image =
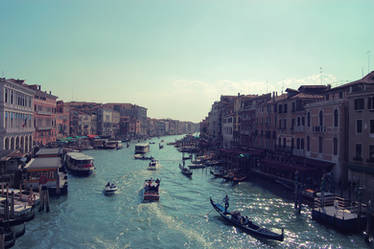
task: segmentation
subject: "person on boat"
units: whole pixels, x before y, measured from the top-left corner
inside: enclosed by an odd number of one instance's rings
[[[158,177],[155,182],[158,186],[160,182],[160,179]]]
[[[110,182],[109,181],[106,185],[106,187],[109,187],[110,186]]]
[[[225,198],[223,200],[225,204],[225,213],[227,213],[227,210],[229,206],[229,198],[227,194],[226,194]]]

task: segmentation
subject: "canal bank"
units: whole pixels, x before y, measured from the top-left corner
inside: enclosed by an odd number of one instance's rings
[[[51,211],[47,213],[38,213],[35,218],[27,224],[26,234],[17,240],[16,248],[216,248],[322,248],[330,246],[344,248],[367,248],[361,236],[341,234],[313,221],[309,210],[303,210],[300,216],[293,210],[293,201],[282,198],[279,194],[276,186],[269,186],[260,180],[244,182],[234,186],[230,183],[212,177],[208,169],[195,169],[191,179],[182,175],[178,166],[183,155],[172,146],[165,146],[160,151],[158,144],[161,139],[165,140],[164,144],[175,141],[179,136],[153,138],[149,154],[160,160],[161,166],[159,170],[153,171],[146,170],[149,161],[133,160],[135,142],[121,150],[95,150],[83,152],[95,158],[95,174],[88,177],[76,177],[69,174],[69,192],[67,196],[51,200]],[[213,212],[206,216],[211,210],[209,195],[218,200],[223,198],[226,193],[230,196],[230,208],[235,208],[251,218],[257,223],[269,228],[278,227],[285,227],[285,242],[262,242],[222,222],[218,215]],[[160,202],[142,203],[141,192],[144,180],[150,177],[161,179],[160,192]],[[105,185],[109,180],[115,182],[120,189],[114,196],[105,196],[102,192]]]

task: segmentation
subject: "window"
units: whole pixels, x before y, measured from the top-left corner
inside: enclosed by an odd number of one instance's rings
[[[11,98],[10,99],[12,105],[13,103],[13,91],[11,91]]]
[[[301,139],[297,138],[297,144],[296,142],[297,146],[297,149],[300,149],[300,140]]]
[[[334,127],[338,127],[338,111],[337,108],[334,112]]]
[[[302,126],[305,126],[305,117],[304,116],[301,118],[302,122]]]
[[[356,132],[358,133],[362,133],[362,120],[356,120]]]
[[[326,94],[326,99],[328,102],[329,98],[329,94]]]
[[[369,159],[370,161],[374,161],[374,145],[369,145]]]
[[[322,153],[323,151],[323,138],[321,137],[319,137],[319,153]]]
[[[339,92],[339,98],[342,99],[343,97],[343,92]]]
[[[286,138],[283,138],[283,147],[286,147]]]
[[[370,96],[372,97],[368,97],[368,109],[370,110],[374,110],[374,96]]]
[[[370,120],[370,133],[374,134],[374,120]]]
[[[310,112],[308,112],[307,115],[307,126],[310,127]]]
[[[279,123],[279,129],[282,129],[282,121],[281,123],[282,120],[280,118]]]
[[[336,155],[337,155],[338,147],[338,143],[337,138],[334,138],[333,141],[333,154]]]
[[[300,126],[301,125],[301,121],[300,117],[297,117],[297,126]]]
[[[362,98],[358,99],[355,99],[354,102],[354,109],[357,110],[363,110],[364,108],[364,99]]]
[[[279,113],[282,113],[283,109],[282,107],[284,106],[280,104],[279,107]]]
[[[356,155],[355,159],[357,160],[361,160],[362,158],[362,145],[360,144],[356,144]]]
[[[322,109],[319,113],[319,124],[322,128],[323,124],[323,114]]]
[[[288,128],[287,127],[287,121],[288,120],[284,119],[284,129]]]
[[[301,140],[300,138],[301,144],[301,146],[300,146],[303,151],[304,149],[304,138],[302,138]]]
[[[292,129],[294,129],[295,123],[295,119],[292,119],[291,128]]]
[[[292,138],[291,141],[291,147],[293,150],[294,146],[294,138]]]
[[[310,151],[310,138],[311,137],[307,136],[307,151]]]
[[[288,110],[287,106],[288,107],[287,103],[285,104],[284,105],[284,112],[287,113],[287,108]]]
[[[278,146],[281,146],[281,137],[279,137],[278,142]]]
[[[8,101],[8,89],[5,89],[5,103],[9,102]]]

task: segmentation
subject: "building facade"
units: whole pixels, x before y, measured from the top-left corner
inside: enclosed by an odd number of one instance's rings
[[[33,113],[34,107],[34,97],[35,91],[26,87],[23,80],[19,80],[0,78],[0,150],[19,150],[22,152],[28,152],[32,151],[34,127],[34,117]]]

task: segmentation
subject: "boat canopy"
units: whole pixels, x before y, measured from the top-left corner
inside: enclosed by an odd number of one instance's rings
[[[85,154],[78,152],[71,152],[67,153],[67,155],[68,156],[73,159],[76,160],[94,160],[94,158]]]

